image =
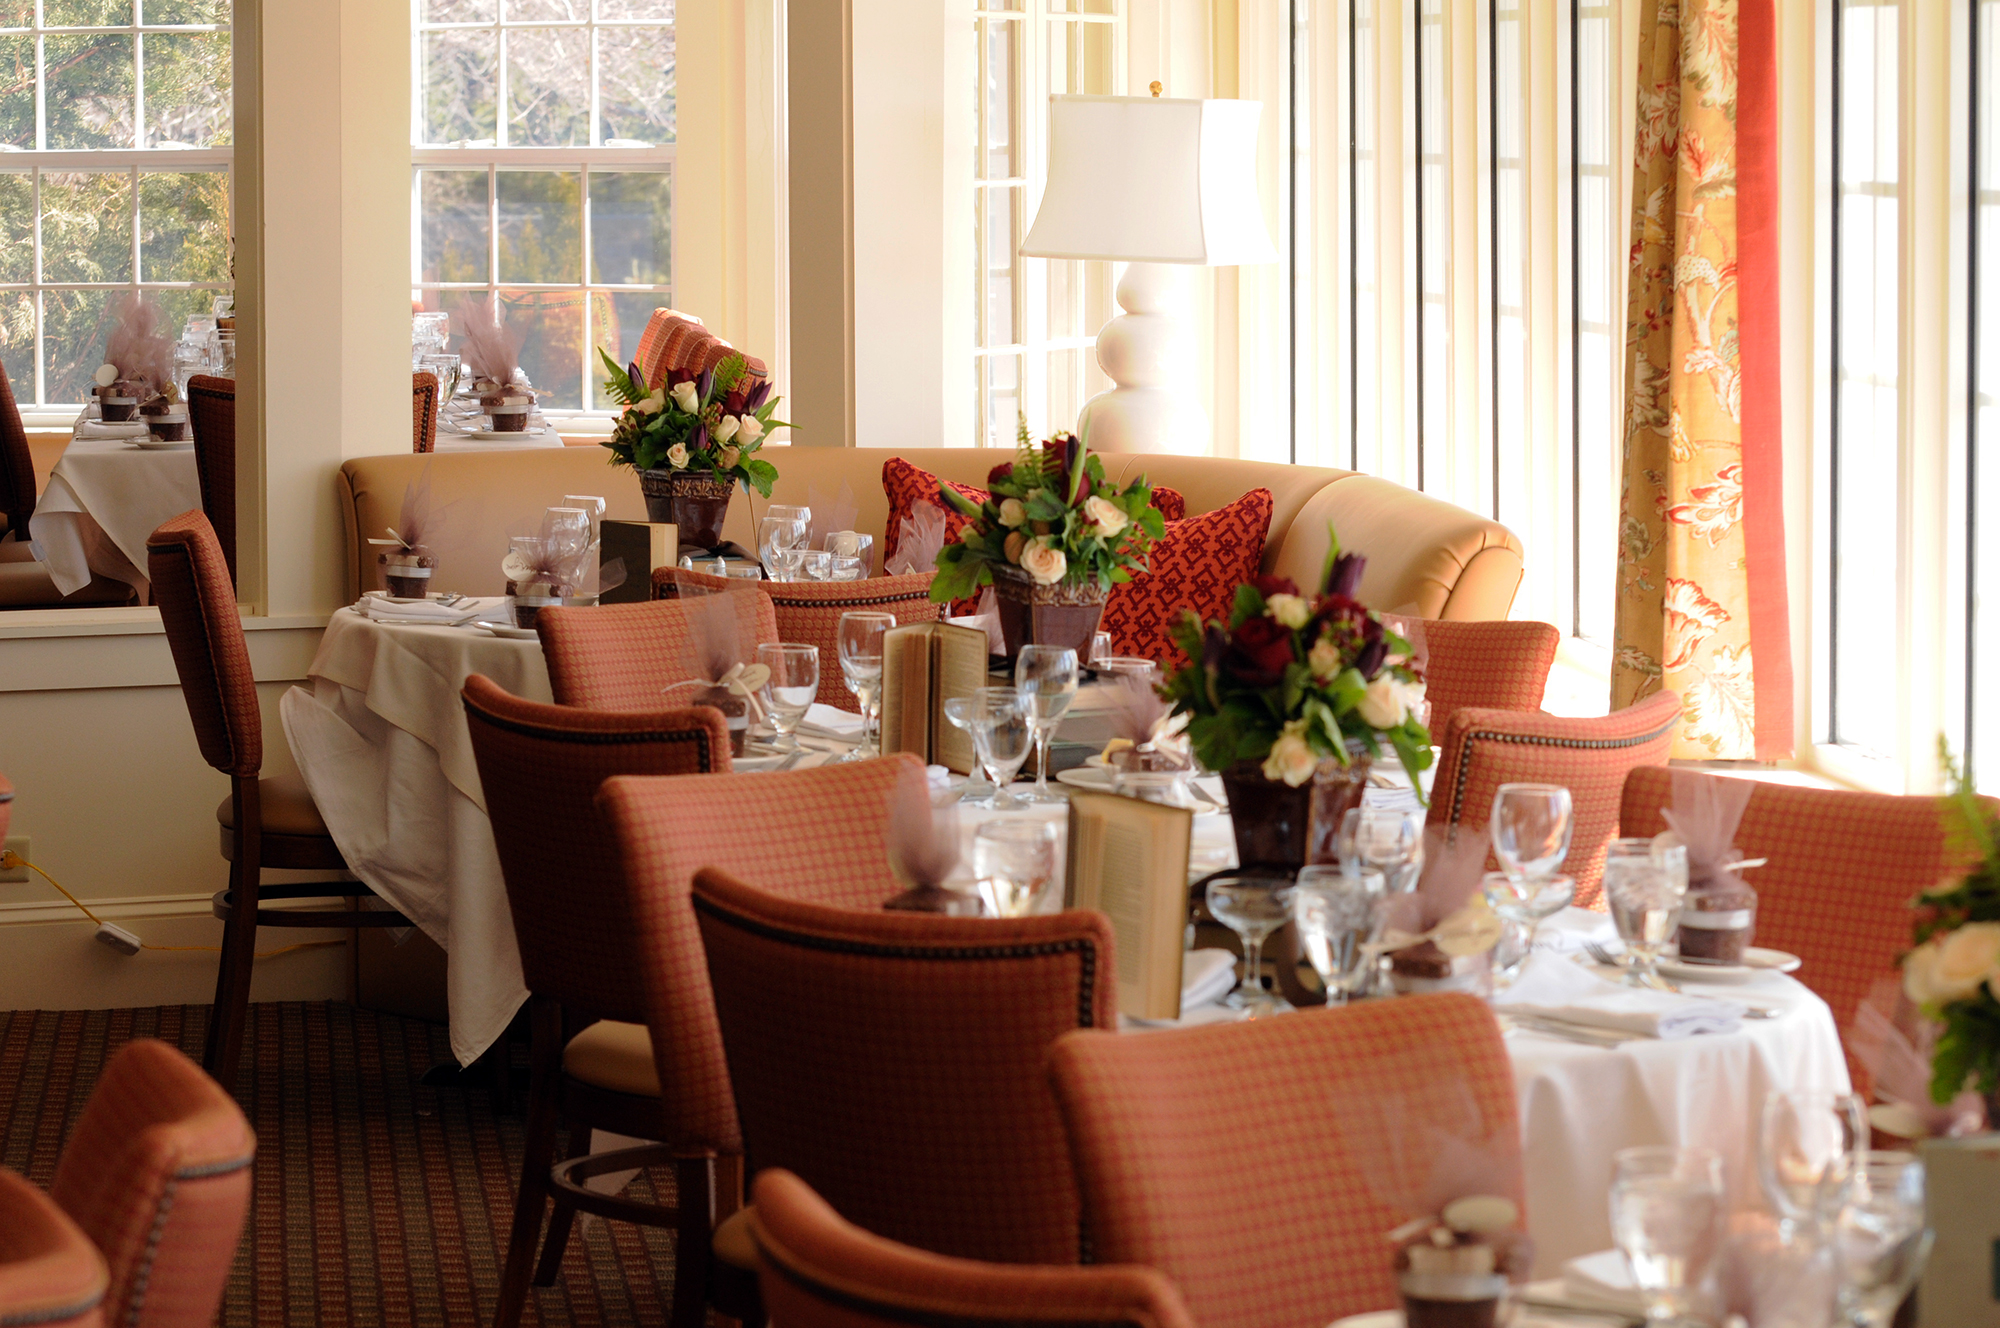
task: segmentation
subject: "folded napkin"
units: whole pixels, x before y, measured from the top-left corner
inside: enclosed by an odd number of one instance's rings
[[[75,436],[83,438],[143,438],[150,435],[151,425],[143,420],[124,422],[106,422],[96,419],[80,420],[75,427]]]
[[[1571,907],[1542,922],[1536,933],[1536,949],[1562,955],[1583,953],[1587,943],[1594,941],[1615,953],[1622,947],[1614,923],[1607,915],[1580,908]]]
[[[982,592],[976,604],[976,611],[971,615],[947,616],[945,620],[949,624],[982,630],[987,634],[989,654],[996,655],[1006,654],[1004,636],[1000,623],[994,591],[989,587]]]
[[[1574,1258],[1563,1263],[1561,1282],[1563,1302],[1578,1308],[1598,1309],[1639,1317],[1645,1315],[1645,1303],[1634,1282],[1628,1261],[1621,1251],[1613,1249]]]
[[[439,625],[454,625],[496,612],[504,606],[506,597],[470,598],[459,600],[448,608],[434,601],[395,603],[379,595],[366,595],[354,606],[357,611],[374,621]]]
[[[1236,957],[1231,951],[1216,948],[1190,950],[1184,955],[1181,1007],[1184,1014],[1198,1007],[1212,1004],[1220,999],[1236,986]]]
[[[847,740],[859,738],[864,723],[861,714],[845,711],[816,701],[808,709],[799,726],[798,732],[811,736]]]
[[[1637,1036],[1673,1040],[1699,1034],[1736,1032],[1745,1013],[1743,1005],[1723,1000],[1625,986],[1605,979],[1565,957],[1538,951],[1528,959],[1511,985],[1495,995],[1492,1004],[1500,1012],[1535,1016]]]

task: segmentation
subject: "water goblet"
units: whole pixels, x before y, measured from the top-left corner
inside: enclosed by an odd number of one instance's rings
[[[1052,736],[1079,689],[1080,671],[1076,654],[1072,648],[1033,644],[1022,646],[1015,667],[1015,683],[1029,707],[1037,755],[1037,778],[1032,791],[1022,796],[1027,802],[1056,803],[1067,800],[1048,785],[1048,751]]]
[[[1158,669],[1156,662],[1148,658],[1125,656],[1101,656],[1094,659],[1092,667],[1102,676],[1109,678],[1130,677],[1144,685],[1151,686],[1157,681]]]
[[[1674,933],[1686,891],[1685,848],[1679,849],[1682,865],[1677,877],[1667,855],[1657,852],[1652,839],[1614,839],[1608,846],[1603,872],[1603,892],[1624,948],[1625,985],[1665,989],[1669,987],[1656,971],[1661,949]]]
[[[1839,1304],[1846,1323],[1856,1328],[1888,1328],[1924,1268],[1934,1237],[1926,1226],[1925,1166],[1913,1153],[1865,1151],[1845,1186],[1833,1224],[1833,1248],[1839,1276]]]
[[[821,555],[829,559],[826,580],[838,582],[846,582],[864,580],[867,576],[868,565],[866,559],[860,556],[850,556],[829,553]]]
[[[994,806],[996,788],[987,778],[979,761],[975,759],[972,771],[963,789],[959,800],[961,804],[975,808],[990,809]],[[974,730],[974,713],[976,698],[968,696],[946,698],[943,709],[948,722],[954,727],[972,734]]]
[[[1088,658],[1088,664],[1093,669],[1099,668],[1103,660],[1115,657],[1115,649],[1110,632],[1099,630],[1093,633]]]
[[[1564,786],[1537,784],[1504,784],[1496,791],[1489,819],[1493,852],[1502,869],[1512,876],[1540,877],[1555,874],[1568,854],[1573,828],[1571,792]]]
[[[792,517],[768,514],[760,520],[758,542],[759,554],[769,580],[780,582],[791,581],[795,577],[799,560],[800,529],[798,521]]]
[[[1031,916],[1056,875],[1056,828],[1046,820],[1007,819],[983,822],[975,831],[973,849],[973,872],[978,892],[993,916],[1012,918]]]
[[[1689,1318],[1698,1310],[1704,1284],[1722,1246],[1724,1207],[1721,1160],[1712,1150],[1699,1147],[1648,1146],[1618,1151],[1610,1197],[1610,1214],[1615,1246],[1624,1254],[1645,1306],[1647,1324],[1670,1324]]]
[[[873,565],[874,535],[866,533],[851,531],[829,531],[823,538],[823,549],[836,557],[836,567],[843,565],[837,560],[854,558],[861,569],[859,575],[851,577],[835,577],[836,580],[865,579]]]
[[[791,557],[796,560],[796,571],[799,578],[808,581],[826,581],[831,579],[833,555],[822,550],[799,549],[791,551]]]
[[[1492,911],[1521,929],[1520,952],[1497,975],[1509,980],[1533,950],[1539,923],[1573,903],[1575,888],[1573,878],[1561,874],[1543,877],[1516,877],[1504,872],[1492,872],[1481,878],[1484,897]]]
[[[770,670],[763,697],[771,724],[777,735],[776,747],[783,751],[800,751],[796,730],[816,697],[819,683],[819,651],[817,646],[791,643],[759,643],[757,650],[758,661]]]
[[[1336,847],[1341,865],[1354,867],[1367,866],[1381,871],[1389,893],[1405,892],[1414,888],[1424,861],[1423,837],[1424,823],[1422,814],[1391,808],[1365,806],[1350,808],[1343,816]]]
[[[1781,1232],[1787,1237],[1816,1230],[1832,1215],[1827,1209],[1829,1199],[1837,1200],[1869,1138],[1865,1104],[1857,1095],[1821,1090],[1774,1091],[1766,1096],[1761,1113],[1758,1147],[1758,1169],[1761,1186],[1779,1214]]]
[[[1273,932],[1291,918],[1292,883],[1288,878],[1268,875],[1232,874],[1211,877],[1206,887],[1205,898],[1210,914],[1239,935],[1243,949],[1242,977],[1238,986],[1226,999],[1226,1003],[1256,1018],[1289,1011],[1295,1008],[1280,994],[1263,986],[1261,945]]]
[[[1377,937],[1378,904],[1388,891],[1382,871],[1362,865],[1352,870],[1335,864],[1315,864],[1300,869],[1291,896],[1292,918],[1308,960],[1321,977],[1329,1005],[1342,1005],[1368,983],[1371,967],[1367,945]]]
[[[986,687],[977,690],[970,699],[971,731],[979,760],[994,788],[992,805],[995,810],[1016,810],[1028,804],[1009,792],[1007,786],[1016,776],[1031,750],[1033,732],[1028,704],[1016,688]]]
[[[849,611],[841,615],[836,632],[844,683],[860,704],[863,717],[862,739],[856,748],[838,759],[845,761],[869,759],[879,754],[876,745],[874,724],[879,712],[884,634],[897,623],[894,614],[878,611]]]

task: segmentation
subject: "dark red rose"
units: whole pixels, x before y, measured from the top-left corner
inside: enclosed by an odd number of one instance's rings
[[[744,410],[747,396],[741,389],[732,389],[726,396],[724,402],[724,414],[739,415]]]
[[[1252,586],[1267,600],[1278,593],[1297,597],[1299,592],[1295,582],[1288,578],[1266,574],[1260,574],[1253,579]]]
[[[1231,678],[1249,687],[1271,687],[1281,680],[1285,669],[1296,658],[1291,630],[1267,616],[1258,616],[1247,621],[1232,634],[1222,667]]]
[[[997,465],[990,470],[987,479],[988,487],[1007,481],[1011,479],[1013,467],[1011,462]]]

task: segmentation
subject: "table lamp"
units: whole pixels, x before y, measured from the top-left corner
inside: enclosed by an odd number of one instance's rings
[[[1259,204],[1255,174],[1259,102],[1235,100],[1162,99],[1155,81],[1152,97],[1052,96],[1051,141],[1047,189],[1020,254],[1030,257],[1127,261],[1115,293],[1120,310],[1097,335],[1097,361],[1117,386],[1087,401],[1076,424],[1094,450],[1204,454],[1210,449],[1207,420],[1189,385],[1190,329],[1181,314],[1186,266],[1225,266],[1272,262],[1277,259]]]

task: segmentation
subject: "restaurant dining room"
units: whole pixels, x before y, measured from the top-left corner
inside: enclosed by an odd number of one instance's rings
[[[0,0],[0,1327],[595,1328],[2000,1328],[2000,611],[2000,137],[1999,0]]]

